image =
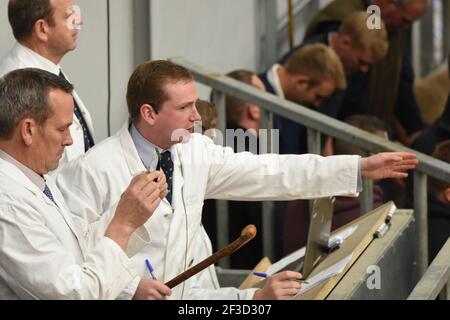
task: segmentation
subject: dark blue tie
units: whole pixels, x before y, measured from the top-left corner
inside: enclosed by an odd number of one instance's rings
[[[43,193],[56,205],[57,205],[51,192],[46,183],[45,186]]]
[[[82,128],[83,132],[85,151],[86,152],[95,145],[94,144],[94,143],[91,135],[88,129],[86,121],[85,121],[81,112],[75,99],[73,99],[74,103],[74,113],[78,120]],[[59,77],[67,81],[67,80],[61,70],[59,76]]]
[[[166,176],[166,178],[168,186],[168,193],[166,197],[166,198],[171,205],[172,203],[172,197],[173,175],[173,170],[174,166],[172,158],[170,151],[166,151],[161,154],[160,163],[161,168]]]

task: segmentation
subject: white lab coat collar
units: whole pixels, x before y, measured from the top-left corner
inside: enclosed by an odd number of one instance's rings
[[[278,64],[276,64],[272,66],[272,67],[267,73],[267,78],[269,82],[272,86],[275,92],[275,94],[285,100],[285,96],[281,86],[281,83],[278,75],[278,71],[282,66]]]
[[[52,207],[58,211],[64,219],[74,235],[78,239],[78,243],[80,246],[79,236],[76,230],[70,217],[67,216],[68,209],[66,207],[61,194],[55,184],[49,178],[48,185],[53,195],[55,203],[54,203],[42,192],[38,186],[34,183],[16,166],[10,162],[0,158],[0,171],[1,171],[12,180],[15,181],[33,194],[33,195],[42,200],[48,205]]]
[[[17,168],[34,184],[43,192],[45,189],[45,179],[41,176],[24,165],[11,156],[6,152],[0,149],[0,158],[13,165]]]
[[[32,195],[38,195],[43,194],[43,193],[38,186],[29,179],[17,166],[10,162],[1,158],[0,161],[0,167],[4,169],[4,174],[8,176],[11,179],[15,181],[19,184],[23,186],[28,190],[34,194]],[[42,198],[46,197],[44,195]]]
[[[51,61],[40,55],[31,49],[17,42],[13,50],[17,52],[18,54],[19,59],[23,59],[22,58],[26,61],[34,61],[34,64],[37,65],[41,66],[41,68],[56,75],[59,75],[61,68],[59,64],[55,64]]]
[[[145,167],[150,170],[155,170],[157,166],[158,162],[158,158],[155,150],[156,148],[159,152],[161,154],[167,151],[172,152],[173,147],[167,150],[165,150],[155,145],[148,140],[144,137],[142,135],[134,125],[135,124],[131,124],[129,131],[139,156]]]
[[[131,176],[135,176],[146,171],[147,171],[139,155],[135,145],[129,131],[129,124],[127,121],[119,132],[118,132],[120,143],[124,151],[124,157],[131,175]],[[170,206],[170,203],[165,198],[162,203]],[[176,155],[172,152],[174,159],[175,164]]]

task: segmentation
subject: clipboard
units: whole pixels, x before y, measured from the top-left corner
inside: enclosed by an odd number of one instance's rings
[[[340,261],[351,253],[352,257],[343,272],[330,278],[303,294],[300,295],[295,299],[300,300],[325,299],[335,286],[374,239],[377,232],[386,222],[397,209],[393,202],[390,202],[364,215],[350,223],[336,230],[331,234],[332,236],[340,233],[351,227],[357,227],[354,233],[340,245],[339,249],[329,253],[323,261],[311,272],[310,277],[319,273]],[[254,276],[252,272],[244,282],[246,286],[241,286],[242,289],[254,287],[260,287],[263,282],[261,278]],[[265,270],[258,269],[259,272],[267,272],[269,266],[266,259]]]
[[[317,265],[324,260],[330,251],[336,249],[336,247],[329,248],[333,213],[335,197],[332,198],[323,198],[315,200],[313,204],[313,208],[311,213],[309,230],[305,255],[304,260],[303,267],[293,271],[301,271],[303,278],[307,279]]]

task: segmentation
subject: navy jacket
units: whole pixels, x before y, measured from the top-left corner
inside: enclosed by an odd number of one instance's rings
[[[394,111],[395,115],[407,132],[409,134],[422,130],[425,125],[422,119],[420,111],[416,101],[413,89],[415,79],[412,63],[411,50],[404,50],[402,67],[398,91],[398,95]],[[349,78],[347,91],[342,103],[345,108],[341,112],[339,119],[345,119],[348,115],[357,113],[362,114],[367,113],[368,109],[366,92],[367,75],[360,73],[357,76],[353,75]],[[339,29],[341,23],[337,21],[323,23],[316,27],[314,35],[305,40],[310,41],[324,33],[335,32]]]
[[[307,131],[305,127],[281,116],[274,115],[274,129],[278,129],[280,132],[280,154],[302,154],[307,153]],[[338,118],[339,110],[341,106],[345,91],[337,90],[333,95],[324,100],[317,111],[333,118]],[[319,36],[315,37],[304,43],[288,53],[280,60],[280,64],[284,64],[293,52],[303,46],[309,44],[317,43],[328,44],[328,34],[324,34]],[[272,87],[267,78],[267,72],[259,76],[264,84],[267,92],[275,94],[274,88]],[[325,143],[326,137],[322,136],[322,145]]]

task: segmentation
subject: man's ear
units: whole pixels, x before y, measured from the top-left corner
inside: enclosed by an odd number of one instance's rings
[[[444,190],[444,197],[448,204],[450,204],[450,187]]]
[[[38,127],[36,123],[33,119],[27,118],[23,120],[19,123],[19,125],[20,135],[23,141],[26,146],[31,146],[33,142],[33,138],[35,137]]]
[[[157,118],[158,113],[157,112],[152,106],[148,104],[145,104],[141,106],[140,111],[141,118],[146,122],[150,124],[150,125],[154,125],[155,122]]]
[[[36,21],[36,22],[33,29],[33,33],[39,40],[43,42],[47,42],[48,40],[49,25],[48,24],[44,19],[40,19]]]

